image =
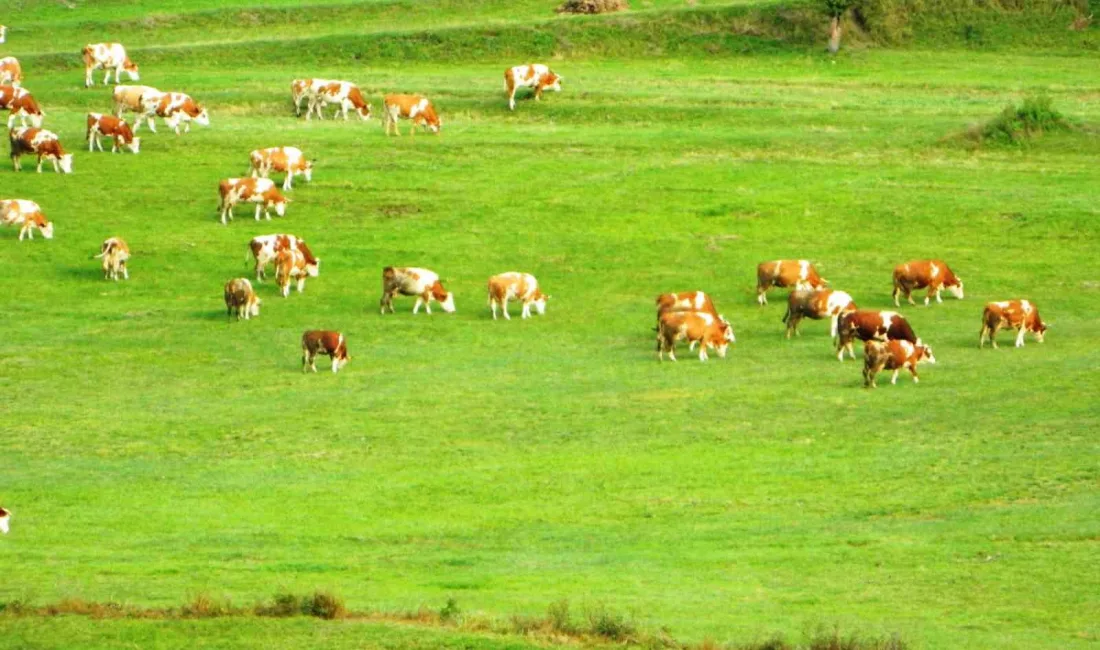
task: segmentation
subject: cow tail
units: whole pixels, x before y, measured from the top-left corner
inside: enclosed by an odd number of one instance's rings
[[[790,319],[792,315],[792,310],[790,305],[788,301],[788,305],[785,313],[781,321],[786,325]]]

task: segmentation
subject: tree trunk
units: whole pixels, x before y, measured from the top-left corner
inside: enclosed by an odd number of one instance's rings
[[[840,46],[842,31],[839,15],[832,17],[830,24],[830,34],[828,47],[828,51],[832,54],[836,54]]]

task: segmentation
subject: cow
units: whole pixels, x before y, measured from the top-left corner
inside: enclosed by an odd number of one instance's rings
[[[258,316],[262,301],[257,297],[249,280],[245,278],[236,278],[227,282],[224,288],[224,298],[227,310],[227,319],[232,317],[235,310],[238,322],[242,319],[248,320],[253,316]]]
[[[102,259],[102,267],[105,279],[111,279],[117,281],[120,273],[124,279],[128,279],[127,263],[130,257],[130,251],[125,241],[118,237],[110,237],[101,244],[101,253],[93,257]]]
[[[10,521],[12,516],[12,512],[0,506],[0,533],[8,534],[10,529]],[[3,27],[0,25],[0,36],[2,36],[3,31]],[[0,43],[4,42],[2,38],[0,38]]]
[[[311,83],[307,92],[309,101],[306,119],[311,119],[311,115],[315,112],[320,119],[324,119],[322,110],[329,104],[337,104],[337,109],[333,117],[342,113],[344,120],[348,120],[348,110],[353,108],[362,121],[368,120],[371,116],[372,106],[364,100],[361,90],[356,84],[345,81],[332,81],[324,82],[319,79]]]
[[[26,126],[29,117],[32,125],[37,128],[41,127],[44,118],[44,114],[31,93],[20,87],[14,86],[0,86],[0,109],[6,109],[10,111],[7,123],[9,129],[13,128],[16,117],[18,117],[22,126]]]
[[[418,313],[420,306],[424,304],[427,314],[431,314],[430,303],[433,299],[439,302],[445,313],[452,313],[456,311],[453,293],[445,290],[437,274],[427,269],[407,267],[386,267],[383,271],[383,289],[380,307],[382,315],[389,307],[390,313],[394,313],[393,300],[396,295],[413,296],[417,297],[413,310],[414,314]]]
[[[670,311],[696,311],[709,313],[717,317],[718,313],[710,297],[702,291],[681,292],[662,294],[656,298],[656,306],[658,318],[664,313]]]
[[[505,89],[508,94],[509,105],[510,111],[515,109],[515,94],[517,89],[521,87],[534,88],[534,95],[536,102],[540,100],[542,92],[546,90],[560,92],[563,78],[553,72],[544,64],[518,65],[507,69],[504,74]]]
[[[332,372],[335,373],[351,359],[347,351],[346,340],[343,334],[337,331],[314,330],[304,332],[302,339],[302,372],[306,372],[307,367],[316,373],[315,357],[319,355],[329,355],[332,361]]]
[[[886,341],[867,340],[864,345],[864,364],[863,375],[865,388],[877,388],[876,379],[877,374],[883,370],[893,370],[891,384],[896,384],[899,373],[903,369],[908,369],[912,376],[914,383],[918,383],[919,379],[916,366],[925,362],[932,364],[937,363],[930,347],[922,344],[915,344],[908,341],[891,339]]]
[[[930,305],[930,300],[933,296],[938,303],[942,303],[941,292],[946,287],[957,299],[963,299],[964,295],[962,282],[942,260],[915,260],[896,266],[893,272],[893,289],[892,296],[896,307],[900,306],[899,295],[903,295],[911,305],[915,304],[911,295],[913,290],[927,287],[928,293],[924,300],[926,306]]]
[[[859,309],[847,292],[828,289],[817,290],[796,290],[789,293],[787,310],[782,320],[786,325],[786,338],[791,339],[792,333],[799,336],[798,325],[803,318],[818,320],[829,317],[831,321],[830,336],[836,338],[839,316]]]
[[[148,93],[142,94],[141,99],[143,115],[136,120],[134,132],[140,129],[142,119],[146,120],[151,131],[156,132],[154,119],[157,115],[163,118],[167,126],[175,131],[176,135],[180,135],[179,123],[184,122],[184,132],[189,132],[191,122],[193,121],[203,126],[210,126],[209,117],[207,109],[196,102],[187,94],[174,92]]]
[[[138,124],[144,112],[143,97],[159,97],[165,94],[153,87],[142,85],[119,85],[114,88],[113,94],[114,112],[117,117],[121,118],[126,110],[132,111]]]
[[[384,112],[383,116],[385,132],[388,136],[392,130],[394,134],[401,136],[398,125],[398,119],[411,119],[410,135],[415,135],[416,126],[420,124],[438,135],[441,129],[441,121],[430,101],[426,98],[419,95],[399,94],[391,94],[384,97]]]
[[[16,199],[0,200],[0,224],[20,227],[18,240],[22,241],[25,236],[33,240],[34,229],[38,229],[45,239],[52,239],[54,230],[52,222],[48,221],[38,204],[30,200]]]
[[[844,352],[847,348],[851,358],[855,359],[853,340],[857,338],[864,341],[870,340],[885,341],[890,339],[907,341],[916,344],[921,344],[921,340],[916,336],[907,320],[895,311],[857,310],[842,314],[839,319],[837,331],[837,359],[843,361]]]
[[[302,253],[307,267],[308,275],[315,277],[319,274],[319,259],[315,258],[303,239],[290,234],[273,234],[254,237],[249,244],[249,249],[252,257],[255,261],[256,281],[261,281],[265,278],[264,267],[275,260],[280,251],[293,248]],[[246,263],[248,258],[246,253]]]
[[[139,80],[139,73],[138,66],[127,56],[125,48],[120,43],[97,43],[86,45],[83,49],[83,56],[86,74],[85,87],[93,87],[92,72],[97,69],[102,68],[107,71],[103,82],[107,86],[112,69],[115,74],[115,83],[119,84],[121,71],[125,71],[129,76],[130,80],[135,81]]]
[[[548,296],[542,292],[535,277],[528,273],[508,272],[490,277],[488,281],[488,302],[492,312],[493,319],[497,320],[497,312],[498,304],[502,311],[505,319],[510,321],[510,316],[507,309],[508,300],[514,298],[522,301],[521,319],[528,319],[531,315],[531,309],[533,305],[539,315],[544,315]]]
[[[116,153],[124,146],[136,154],[140,148],[140,138],[135,137],[128,123],[114,116],[98,113],[89,113],[86,120],[87,124],[86,137],[90,153],[97,147],[101,153],[103,149],[100,139],[101,135],[112,139],[112,153]]]
[[[251,176],[255,178],[256,176],[267,178],[271,172],[282,172],[286,174],[282,187],[284,191],[292,190],[292,178],[296,175],[302,175],[307,182],[311,182],[313,163],[305,158],[300,149],[293,147],[274,147],[252,151],[250,155]]]
[[[276,269],[276,283],[281,293],[284,298],[289,296],[291,280],[295,282],[298,294],[303,292],[307,277],[316,277],[318,273],[317,265],[312,265],[307,262],[303,253],[296,248],[287,248],[278,252],[274,261]]]
[[[757,300],[760,305],[767,304],[766,292],[773,286],[778,287],[793,287],[797,289],[825,289],[829,282],[821,277],[809,260],[776,260],[762,263],[758,265],[757,274]]]
[[[55,172],[72,173],[72,154],[65,153],[56,135],[49,131],[32,127],[19,127],[10,131],[9,135],[11,150],[11,157],[15,171],[22,170],[20,157],[25,154],[33,154],[37,156],[37,171],[41,173],[43,160],[48,159],[52,162]]]
[[[979,343],[980,348],[984,347],[987,336],[994,349],[998,347],[995,338],[1000,329],[1006,327],[1017,330],[1015,347],[1019,348],[1024,346],[1025,333],[1031,331],[1038,343],[1043,343],[1048,325],[1043,322],[1034,303],[1028,300],[1012,300],[987,303],[983,312]]]
[[[0,59],[0,84],[7,84],[19,86],[23,78],[21,66],[18,60],[14,57],[9,56]],[[0,43],[4,42],[0,39]]]
[[[227,219],[233,219],[232,209],[238,202],[251,202],[256,204],[255,213],[255,220],[259,221],[261,212],[270,220],[270,209],[274,206],[277,216],[285,216],[286,205],[291,201],[281,194],[273,181],[265,178],[231,178],[222,180],[219,185],[220,202],[218,208],[223,225],[227,225]]]
[[[704,361],[708,360],[707,347],[716,349],[720,357],[724,358],[729,344],[735,342],[734,334],[728,321],[722,317],[705,312],[688,311],[684,312],[670,311],[660,315],[658,323],[657,349],[659,360],[663,361],[665,352],[669,353],[669,359],[676,362],[675,345],[678,340],[685,339],[693,343],[699,343],[699,360]]]

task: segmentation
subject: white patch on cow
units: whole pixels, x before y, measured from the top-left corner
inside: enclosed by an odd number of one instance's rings
[[[10,529],[10,523],[11,515],[9,511],[8,514],[6,514],[0,518],[0,533],[8,534]]]
[[[696,292],[694,299],[694,306],[696,310],[700,310],[704,307],[706,300],[707,296],[702,292]]]
[[[807,260],[799,260],[799,281],[804,281],[808,278],[810,267],[810,262]]]
[[[826,302],[826,313],[833,315],[839,314],[844,309],[854,301],[847,292],[841,291],[831,291]]]
[[[940,273],[940,268],[934,263],[930,263],[930,276],[933,280],[938,277]]]
[[[454,313],[456,310],[453,293],[448,292],[445,299],[440,303],[443,310],[447,313]]]

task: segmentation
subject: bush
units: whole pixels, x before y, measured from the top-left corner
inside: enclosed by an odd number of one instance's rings
[[[571,619],[569,602],[565,599],[551,603],[547,610],[547,616],[552,630],[560,634],[564,634],[568,635],[576,633],[576,628]]]
[[[1047,131],[1064,131],[1072,128],[1061,114],[1053,108],[1049,96],[1027,97],[1020,106],[1008,105],[998,116],[982,125],[976,133],[977,139],[1008,144],[1019,144],[1032,138],[1040,136]]]
[[[306,615],[328,620],[340,618],[344,617],[347,612],[344,602],[339,597],[327,592],[315,592],[311,598],[304,600],[302,607],[302,613]]]
[[[449,597],[444,607],[439,610],[439,617],[440,621],[446,623],[451,622],[456,619],[461,612],[456,600]]]
[[[556,9],[556,13],[586,14],[598,14],[615,12],[628,9],[628,5],[627,0],[566,0]]]
[[[614,613],[602,606],[588,611],[587,615],[589,626],[588,633],[614,641],[625,641],[634,635],[636,631],[635,625],[620,614]]]

